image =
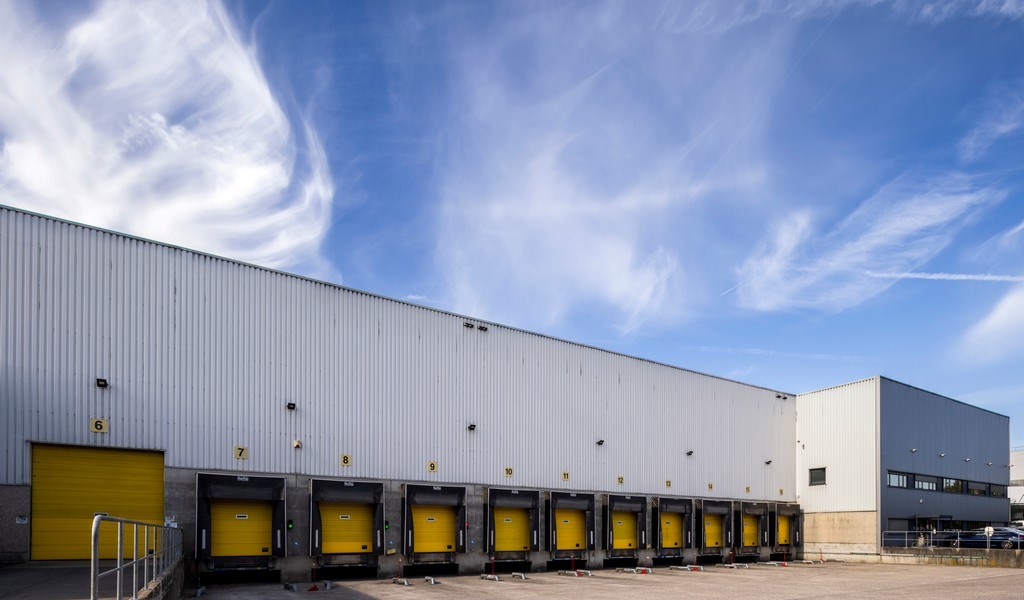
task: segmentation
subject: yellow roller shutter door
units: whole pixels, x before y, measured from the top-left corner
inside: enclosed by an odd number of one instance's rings
[[[361,503],[321,502],[319,504],[323,536],[322,551],[326,554],[372,553],[373,549],[372,541],[374,528],[373,515],[373,505]]]
[[[636,513],[625,511],[612,511],[612,527],[613,549],[633,549],[637,548],[637,517]]]
[[[273,536],[272,527],[273,503],[264,501],[215,499],[211,501],[211,552],[214,557],[249,556],[270,556]]]
[[[790,515],[778,515],[777,532],[777,541],[778,545],[790,545]]]
[[[528,551],[530,547],[530,523],[528,510],[524,508],[505,508],[495,507],[493,510],[495,543],[495,551]]]
[[[751,547],[758,546],[758,517],[754,515],[744,514],[742,518],[743,529],[742,534],[742,546],[747,547]]]
[[[663,548],[681,548],[683,545],[683,515],[676,513],[661,513],[661,536]]]
[[[715,514],[704,514],[704,527],[705,547],[709,548],[722,547],[723,543],[723,515]]]
[[[454,552],[456,548],[456,508],[452,506],[412,505],[411,509],[413,522],[414,546],[414,552],[419,553],[444,552]]]
[[[586,549],[586,520],[584,511],[568,509],[555,509],[556,542],[556,550],[565,550]]]
[[[85,447],[34,445],[32,449],[32,497],[31,556],[32,560],[89,559],[91,554],[91,524],[96,513],[153,523],[164,523],[164,477],[163,454],[159,452]],[[108,523],[101,527],[100,558],[116,558],[116,526]],[[132,556],[131,532],[126,530],[124,550],[126,556]],[[139,553],[143,550],[140,534]]]

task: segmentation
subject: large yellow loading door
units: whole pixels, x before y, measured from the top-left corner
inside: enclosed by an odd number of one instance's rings
[[[723,543],[723,515],[715,514],[705,514],[703,518],[704,520],[704,527],[705,547],[709,548],[722,547]]]
[[[586,519],[584,511],[571,509],[555,509],[556,550],[567,550],[586,549]]]
[[[662,513],[660,517],[661,521],[661,539],[663,548],[683,548],[683,515],[678,513]]]
[[[636,513],[625,511],[613,511],[611,516],[612,520],[612,527],[613,549],[633,549],[637,548],[637,517]]]
[[[530,547],[530,523],[528,510],[524,508],[505,508],[495,507],[493,511],[494,525],[494,551],[528,551]]]
[[[412,505],[411,508],[413,524],[414,544],[414,552],[419,553],[446,552],[454,552],[456,547],[456,508],[452,506]]]
[[[164,480],[162,452],[83,447],[34,445],[32,449],[32,491],[31,560],[88,559],[91,555],[91,525],[96,513],[153,523],[163,523]],[[116,526],[107,522],[101,526],[99,558],[117,558]],[[132,554],[131,532],[128,527],[125,535],[124,554],[129,558]],[[143,552],[141,535],[138,554]]]
[[[777,544],[781,546],[790,544],[790,515],[778,515],[777,530]]]
[[[742,546],[747,547],[751,547],[758,546],[758,517],[755,515],[744,514],[742,517]]]
[[[323,540],[322,549],[323,554],[339,554],[372,553],[373,549],[374,517],[374,505],[363,503],[319,502]]]
[[[211,501],[211,554],[215,557],[250,556],[269,556],[272,549],[272,525],[273,503],[264,501],[215,499]]]

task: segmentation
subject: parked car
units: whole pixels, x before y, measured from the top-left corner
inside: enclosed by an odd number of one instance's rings
[[[985,534],[985,529],[979,529],[960,532],[959,536],[952,535],[947,537],[950,546],[965,548],[981,548],[1024,549],[1024,530],[1007,527],[993,527],[993,534],[990,539]]]

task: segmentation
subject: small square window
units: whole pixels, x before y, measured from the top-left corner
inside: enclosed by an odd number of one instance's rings
[[[809,486],[826,485],[826,468],[815,468],[809,470]]]

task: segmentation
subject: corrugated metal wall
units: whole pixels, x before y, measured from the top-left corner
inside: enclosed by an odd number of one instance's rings
[[[880,378],[880,442],[881,462],[880,483],[882,492],[883,528],[889,518],[911,518],[917,515],[954,515],[956,519],[1001,522],[1009,519],[1009,500],[913,489],[888,488],[887,481],[888,470],[916,474],[954,478],[976,482],[1009,485],[1009,418],[1001,415],[895,381]]]
[[[877,398],[878,377],[804,394],[797,396],[796,473],[801,508],[806,512],[875,511],[877,506],[878,483]],[[809,486],[809,469],[826,468],[826,486]]]
[[[163,449],[168,466],[311,475],[794,501],[795,400],[777,400],[775,392],[493,325],[487,331],[463,326],[467,319],[325,284],[0,207],[0,350],[2,357],[0,430],[4,433],[3,483],[28,483],[29,441]],[[91,433],[89,418],[109,418],[110,434]],[[233,459],[236,444],[249,447],[249,460]],[[97,376],[111,381],[108,390],[95,387]],[[350,467],[340,466],[340,454],[351,455]],[[428,473],[428,461],[437,461],[437,472]]]

